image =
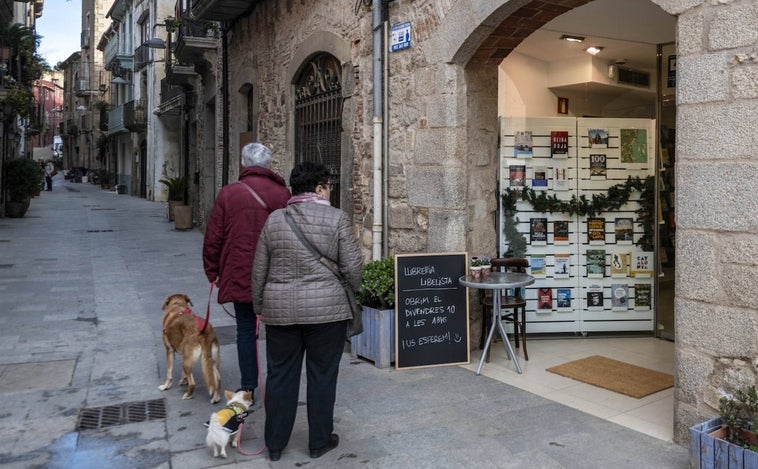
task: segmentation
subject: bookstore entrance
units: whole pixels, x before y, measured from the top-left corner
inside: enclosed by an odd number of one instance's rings
[[[649,335],[674,340],[675,214],[674,200],[676,52],[674,44],[675,18],[647,0],[596,0],[554,19],[525,39],[500,65],[498,97],[499,133],[499,186],[503,203],[499,215],[499,254],[526,257],[536,282],[527,292],[527,332],[533,334],[619,335],[624,334]]]

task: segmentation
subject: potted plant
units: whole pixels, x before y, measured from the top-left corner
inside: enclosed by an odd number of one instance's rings
[[[481,259],[477,256],[471,257],[469,271],[471,276],[475,279],[481,278],[482,272],[482,266],[483,264]]]
[[[710,420],[690,428],[690,450],[692,466],[696,468],[704,467],[745,468],[758,467],[758,444],[756,440],[756,433],[758,429],[758,397],[755,386],[752,385],[744,389],[739,389],[733,394],[726,395],[719,400],[719,417]]]
[[[483,256],[480,258],[481,266],[481,272],[482,276],[486,277],[487,276],[491,273],[492,269],[491,261],[491,257],[487,256]]]
[[[23,217],[29,206],[32,194],[39,190],[43,180],[43,173],[39,164],[28,158],[17,158],[6,161],[3,166],[3,173],[4,181],[3,186],[7,191],[7,197],[5,210],[8,217],[18,218]]]
[[[395,285],[394,260],[391,256],[364,264],[361,282],[357,297],[363,308],[363,322],[364,332],[351,338],[351,354],[372,360],[378,368],[388,368],[395,358]]]
[[[172,177],[161,179],[158,181],[165,185],[168,191],[168,217],[169,221],[175,221],[175,216],[176,206],[180,205],[184,205],[184,198],[187,185],[187,178],[184,176],[180,177]]]

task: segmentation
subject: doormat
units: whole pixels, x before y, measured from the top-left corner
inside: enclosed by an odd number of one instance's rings
[[[595,355],[556,366],[546,369],[547,371],[579,381],[633,397],[640,398],[674,386],[674,377],[669,374],[659,372],[601,356]]]

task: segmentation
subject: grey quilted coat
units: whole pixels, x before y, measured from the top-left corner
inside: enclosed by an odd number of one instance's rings
[[[276,325],[311,324],[341,321],[352,317],[345,291],[335,275],[325,266],[319,262],[299,240],[288,224],[284,216],[285,211],[289,212],[307,240],[324,256],[334,261],[355,292],[359,289],[362,272],[362,253],[355,237],[347,214],[343,211],[328,205],[311,202],[302,202],[289,205],[284,209],[274,211],[267,220],[259,239],[254,260],[252,277],[254,310],[265,324]]]

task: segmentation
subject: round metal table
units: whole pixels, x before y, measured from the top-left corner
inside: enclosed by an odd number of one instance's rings
[[[479,375],[488,350],[491,344],[495,329],[497,328],[505,347],[506,351],[513,361],[519,374],[521,374],[522,370],[501,321],[501,299],[502,291],[511,288],[518,288],[533,284],[535,280],[533,276],[524,273],[510,272],[492,272],[487,276],[475,278],[470,275],[461,276],[459,279],[460,284],[469,288],[486,289],[493,290],[492,322],[479,363],[476,374]]]

